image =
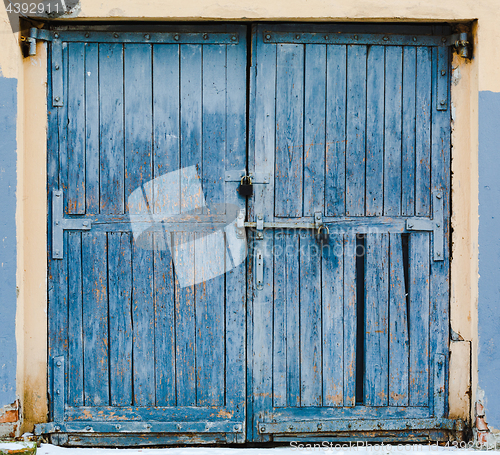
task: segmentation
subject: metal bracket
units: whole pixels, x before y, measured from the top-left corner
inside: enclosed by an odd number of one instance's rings
[[[264,276],[263,266],[264,261],[262,249],[258,248],[255,253],[255,265],[256,275],[255,273],[256,279],[256,288],[259,290],[263,289]]]
[[[63,192],[60,190],[54,190],[52,194],[52,259],[63,259],[64,235],[64,230],[90,230],[92,225],[91,220],[87,219],[64,218],[63,213],[64,202],[63,201]]]
[[[247,174],[245,169],[242,170],[229,170],[225,171],[225,182],[240,182],[243,177],[246,176],[250,177],[252,181],[252,184],[269,184],[270,180],[270,173],[256,172]]]
[[[262,240],[264,237],[263,231],[264,229],[264,222],[263,217],[260,213],[257,217],[256,227],[257,233],[256,232],[256,237],[258,240]]]
[[[420,217],[414,217],[406,219],[406,231],[433,231],[433,243],[434,249],[433,251],[434,261],[444,261],[444,219],[443,198],[442,191],[433,191],[433,217],[432,219]]]
[[[53,380],[52,389],[52,418],[54,422],[63,422],[64,418],[65,385],[65,375],[64,356],[57,356],[52,359],[52,376]]]
[[[445,362],[445,358],[444,354],[435,354],[433,360],[434,374],[433,383],[434,397],[434,418],[443,418],[445,414],[445,379],[446,373]]]

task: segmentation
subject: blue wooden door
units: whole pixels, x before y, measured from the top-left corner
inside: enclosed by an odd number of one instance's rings
[[[236,193],[238,182],[226,176],[246,168],[246,28],[242,26],[150,26],[141,28],[60,28],[47,33],[51,42],[49,66],[48,196],[49,206],[49,287],[48,300],[51,422],[40,429],[53,435],[56,444],[139,444],[189,442],[243,442],[245,437],[245,311],[246,288],[244,242],[231,239],[233,222],[246,200]]]
[[[454,425],[446,417],[447,364],[448,356],[450,161],[449,58],[444,27],[392,27],[333,25],[258,25],[253,34],[251,109],[253,116],[250,157],[257,180],[269,175],[268,183],[255,185],[255,193],[249,208],[249,221],[255,221],[249,291],[251,373],[249,377],[249,440],[270,441],[383,438],[393,440],[439,438]],[[329,236],[318,238],[318,231],[329,232]]]

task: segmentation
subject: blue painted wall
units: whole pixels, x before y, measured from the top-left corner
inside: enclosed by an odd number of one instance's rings
[[[484,91],[479,93],[479,275],[479,318],[478,322],[479,332],[479,378],[478,385],[485,393],[485,409],[486,419],[489,425],[495,428],[500,428],[500,292],[500,93]]]
[[[16,365],[17,361],[15,331],[16,301],[16,224],[15,220],[16,208],[16,154],[17,80],[9,78],[5,78],[0,75],[0,408],[15,401],[16,397]]]

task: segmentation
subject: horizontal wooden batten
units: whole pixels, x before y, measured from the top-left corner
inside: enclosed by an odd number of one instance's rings
[[[321,33],[311,32],[302,33],[292,32],[263,31],[263,42],[273,44],[315,44],[374,45],[413,46],[450,46],[454,44],[451,38],[447,36],[427,35],[406,35],[384,34],[362,34],[331,32],[332,33],[324,32]]]

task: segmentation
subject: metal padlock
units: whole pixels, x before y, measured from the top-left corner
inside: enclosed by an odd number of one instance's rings
[[[240,184],[238,188],[238,192],[241,196],[248,197],[252,196],[253,194],[253,186],[251,177],[246,175],[242,177]]]
[[[316,234],[316,238],[319,242],[324,243],[328,242],[329,238],[329,230],[327,226],[323,225],[322,225],[318,227]]]

